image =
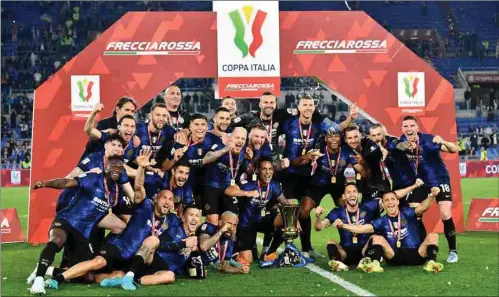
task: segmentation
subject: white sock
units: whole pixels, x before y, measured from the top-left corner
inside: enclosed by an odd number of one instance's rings
[[[128,272],[127,272],[125,276],[130,276],[128,277],[134,278],[134,272],[130,271]]]
[[[49,266],[47,270],[45,275],[51,277],[53,276],[54,267],[53,266]]]

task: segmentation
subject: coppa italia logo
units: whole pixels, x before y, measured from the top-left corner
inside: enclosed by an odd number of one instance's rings
[[[87,79],[77,80],[77,85],[79,90],[78,92],[79,98],[80,98],[82,102],[89,102],[89,101],[92,97],[92,89],[94,85],[94,82]]]
[[[234,10],[229,12],[229,16],[235,29],[234,43],[241,52],[244,59],[249,53],[252,57],[256,57],[256,51],[260,48],[263,43],[263,38],[261,32],[261,30],[267,16],[267,13],[259,9],[258,9],[252,23],[250,22],[252,14],[254,10],[253,6],[248,5],[241,8],[244,14],[245,22],[244,21],[239,10]],[[249,46],[245,40],[246,30],[246,28],[251,27],[252,38],[252,42]]]
[[[413,98],[417,95],[418,91],[419,77],[416,77],[412,75],[408,75],[403,78],[403,80],[405,87],[405,93],[409,98]]]
[[[484,223],[499,223],[499,207],[487,207],[483,212],[478,221]]]

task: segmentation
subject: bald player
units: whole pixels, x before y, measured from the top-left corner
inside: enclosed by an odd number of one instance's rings
[[[188,133],[188,127],[190,120],[190,115],[180,110],[181,100],[182,102],[182,96],[180,88],[176,85],[171,85],[164,91],[164,101],[166,105],[168,118],[167,119],[167,124],[173,128],[178,131],[182,130],[183,132]]]

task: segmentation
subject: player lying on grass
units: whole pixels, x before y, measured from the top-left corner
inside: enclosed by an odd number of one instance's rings
[[[325,219],[321,220],[320,216],[324,210],[320,206],[316,208],[316,220],[314,226],[317,232],[333,224],[337,225],[344,224],[362,225],[369,224],[382,213],[381,200],[377,199],[365,202],[359,205],[359,194],[357,186],[353,182],[346,185],[342,199],[344,200],[344,207],[338,207],[332,210]],[[367,244],[371,235],[365,234],[357,234],[342,229],[339,230],[340,240],[339,245],[335,240],[330,240],[327,245],[327,250],[330,261],[329,264],[333,271],[343,271],[348,270],[348,265],[357,265],[366,253]],[[395,191],[395,193],[398,199],[404,198],[408,193],[421,186],[424,183],[418,179],[415,184],[407,188]]]
[[[438,251],[438,233],[432,233],[428,234],[424,241],[420,242],[417,224],[417,218],[429,209],[435,198],[440,192],[440,188],[433,187],[430,194],[420,205],[415,208],[405,207],[399,209],[399,200],[394,192],[388,192],[383,195],[382,201],[387,214],[375,220],[370,224],[361,225],[345,224],[340,221],[336,221],[333,226],[358,234],[374,233],[383,235],[373,235],[370,241],[366,252],[369,256],[363,259],[359,265],[360,269],[366,272],[382,272],[383,268],[379,265],[382,256],[389,265],[423,265],[424,270],[430,272],[439,272],[443,270],[443,264],[435,262]]]

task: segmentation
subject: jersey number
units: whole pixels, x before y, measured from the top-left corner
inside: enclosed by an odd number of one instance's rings
[[[441,188],[443,192],[450,192],[450,186],[447,184],[440,184],[440,188]]]

